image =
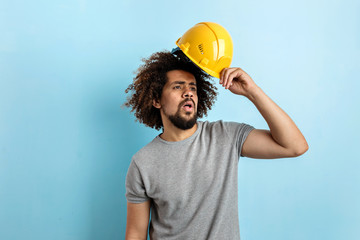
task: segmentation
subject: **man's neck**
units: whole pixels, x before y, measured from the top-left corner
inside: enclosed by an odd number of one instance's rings
[[[181,141],[191,136],[196,132],[198,125],[196,122],[195,124],[192,128],[185,130],[180,129],[176,127],[172,124],[168,124],[164,125],[164,130],[160,137],[164,140],[172,142]]]

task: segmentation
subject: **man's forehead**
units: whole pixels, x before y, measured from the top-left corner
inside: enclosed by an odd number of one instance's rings
[[[167,83],[171,84],[176,82],[180,83],[181,82],[191,84],[189,83],[197,85],[196,84],[196,80],[193,74],[189,72],[182,70],[174,70],[167,72],[167,79],[168,79]]]

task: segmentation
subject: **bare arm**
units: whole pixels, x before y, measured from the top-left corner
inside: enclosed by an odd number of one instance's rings
[[[151,206],[150,200],[143,203],[132,203],[128,202],[127,205],[127,218],[126,233],[125,240],[146,240],[147,238],[147,234],[150,215],[150,204]]]
[[[308,150],[308,145],[303,135],[289,116],[274,102],[257,86],[248,74],[239,68],[228,68],[223,70],[220,81],[225,87],[235,94],[242,95],[252,101],[266,121],[270,129],[271,130],[253,130],[248,136],[243,145],[242,154],[244,156],[255,158],[270,158],[293,157],[298,156],[304,153]]]

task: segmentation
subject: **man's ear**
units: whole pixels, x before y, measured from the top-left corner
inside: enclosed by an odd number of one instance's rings
[[[160,101],[156,99],[153,99],[153,106],[156,108],[160,109],[161,107]]]

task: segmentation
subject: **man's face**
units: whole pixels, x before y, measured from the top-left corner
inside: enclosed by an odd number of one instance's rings
[[[196,82],[195,78],[191,73],[181,70],[174,70],[167,72],[168,80],[163,89],[162,96],[160,101],[154,104],[154,106],[160,109],[161,115],[164,123],[164,118],[166,118],[174,125],[179,128],[184,130],[189,129],[193,127],[197,120],[197,112],[198,98],[197,93]]]

